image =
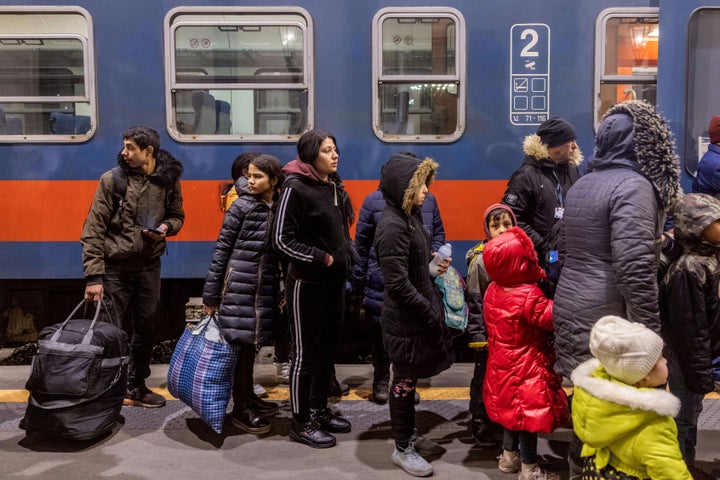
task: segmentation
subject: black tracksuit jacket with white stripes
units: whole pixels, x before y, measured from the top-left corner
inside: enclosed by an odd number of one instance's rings
[[[277,251],[289,259],[288,275],[293,278],[315,283],[328,282],[345,282],[348,277],[352,261],[351,243],[347,221],[343,213],[343,206],[347,199],[347,195],[341,183],[331,182],[324,182],[318,178],[310,165],[296,159],[283,168],[288,176],[283,185],[273,226],[273,244]],[[326,266],[329,259],[326,254],[333,255],[333,265]]]

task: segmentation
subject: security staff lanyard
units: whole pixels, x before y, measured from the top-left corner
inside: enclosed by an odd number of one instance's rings
[[[557,172],[553,169],[552,173],[555,180],[556,181],[555,190],[557,205],[555,208],[554,217],[557,219],[562,219],[564,214],[564,198],[563,191]]]

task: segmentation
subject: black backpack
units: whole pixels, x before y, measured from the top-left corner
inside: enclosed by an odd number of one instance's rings
[[[93,319],[77,319],[73,318],[84,304],[87,308],[88,303],[81,301],[64,322],[44,328],[38,336],[38,352],[33,360],[31,374],[25,386],[30,393],[24,418],[20,421],[20,427],[30,433],[35,432],[78,440],[88,440],[110,432],[117,425],[127,388],[129,355],[127,334],[114,324],[97,320],[104,302],[98,302]]]

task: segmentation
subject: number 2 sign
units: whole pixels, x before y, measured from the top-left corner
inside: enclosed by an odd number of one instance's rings
[[[510,120],[513,125],[538,125],[549,118],[549,97],[550,28],[544,24],[516,24],[511,27],[510,48]]]

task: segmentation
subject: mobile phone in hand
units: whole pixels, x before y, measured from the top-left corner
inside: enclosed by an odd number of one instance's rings
[[[148,231],[156,234],[157,235],[164,235],[164,232],[155,228],[147,228]]]

